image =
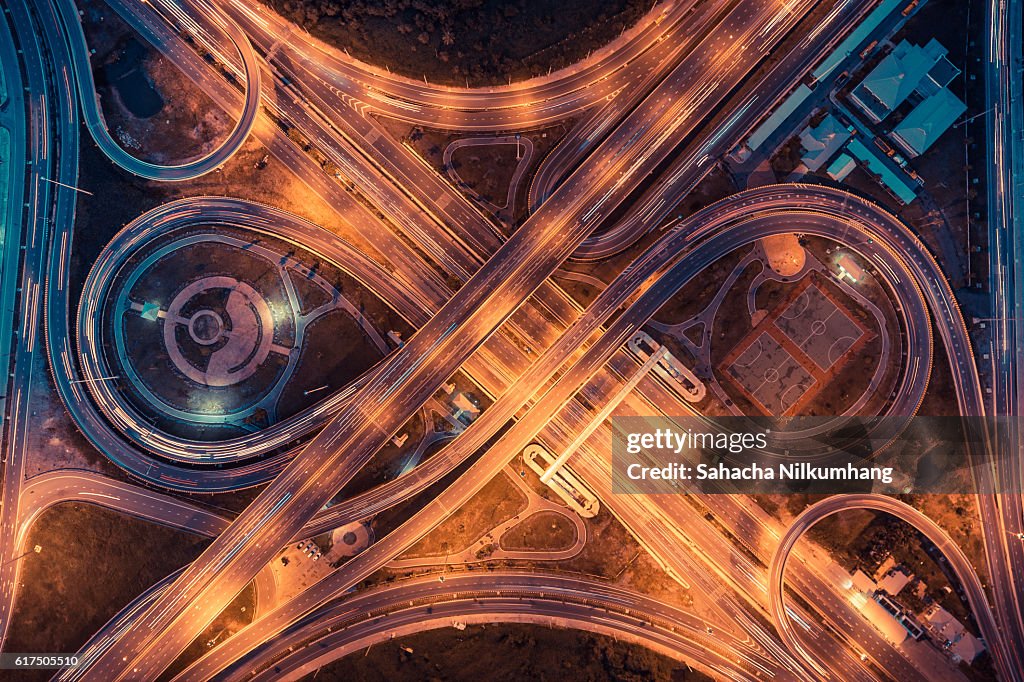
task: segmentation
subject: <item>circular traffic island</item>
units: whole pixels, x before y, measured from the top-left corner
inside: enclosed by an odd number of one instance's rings
[[[202,444],[225,443],[255,434],[298,415],[335,394],[363,374],[391,349],[385,337],[392,328],[408,334],[399,317],[337,265],[286,240],[234,226],[191,222],[147,233],[150,221],[141,219],[109,244],[86,281],[80,310],[79,339],[84,379],[102,412],[126,434],[149,434],[138,438],[143,447],[163,449],[187,457],[193,451],[196,461],[228,461]],[[256,451],[239,448],[240,457],[251,459]]]
[[[275,263],[273,251],[249,245],[229,234],[198,232],[169,240],[157,248],[143,250],[115,277],[104,309],[103,342],[112,375],[124,377],[123,394],[136,408],[159,422],[162,428],[193,438],[228,435],[240,428],[263,425],[276,414],[276,398],[294,369],[297,346],[298,310],[283,271]]]

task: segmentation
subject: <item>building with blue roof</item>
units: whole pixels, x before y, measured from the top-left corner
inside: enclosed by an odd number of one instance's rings
[[[928,44],[922,47],[903,40],[878,64],[850,94],[850,100],[874,122],[880,122],[916,91],[925,96],[929,95],[942,88],[959,72],[946,58],[947,49],[933,38]],[[929,76],[934,72],[936,78],[946,81],[941,84]]]
[[[856,162],[847,153],[841,153],[827,169],[827,172],[830,177],[838,182],[842,182],[853,170],[856,166]]]
[[[925,152],[966,110],[966,105],[947,88],[943,87],[934,94],[923,101],[904,118],[892,131],[888,136],[912,158]]]
[[[916,191],[893,171],[871,150],[855,137],[847,144],[847,149],[852,156],[887,188],[892,195],[903,204],[908,204],[916,199]]]
[[[791,116],[804,101],[812,94],[812,90],[805,85],[800,84],[761,125],[757,127],[747,140],[746,144],[752,151],[756,151],[781,125],[785,120]]]
[[[812,172],[820,169],[842,146],[851,137],[852,133],[834,114],[829,114],[815,127],[807,127],[800,133],[801,145],[806,152],[800,161]]]

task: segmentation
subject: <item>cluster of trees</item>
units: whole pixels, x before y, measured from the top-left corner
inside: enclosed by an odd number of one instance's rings
[[[542,74],[572,64],[608,42],[637,21],[652,4],[645,0],[397,0],[265,0],[277,11],[327,42],[347,50],[352,56],[416,79],[425,77],[436,83],[473,86],[503,83]]]
[[[588,680],[595,682],[709,682],[710,678],[685,666],[637,645],[613,640],[609,637],[555,628],[513,624],[493,624],[485,626],[472,625],[460,632],[449,628],[405,636],[400,641],[388,642],[330,664],[321,671],[329,677],[337,672],[353,682],[387,679],[396,682],[428,680],[484,679],[500,682],[526,680]]]

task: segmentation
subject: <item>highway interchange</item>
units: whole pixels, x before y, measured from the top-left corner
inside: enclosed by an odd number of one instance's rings
[[[20,317],[7,417],[2,522],[0,637],[8,630],[22,544],[33,519],[59,501],[85,500],[216,538],[193,564],[159,584],[105,626],[82,651],[84,665],[62,672],[63,679],[155,679],[287,543],[366,517],[412,498],[489,447],[431,502],[336,573],[267,613],[181,674],[180,679],[232,679],[254,665],[304,671],[331,651],[335,658],[389,632],[432,628],[456,618],[555,621],[629,637],[728,677],[921,678],[910,662],[862,622],[852,636],[872,653],[862,661],[834,634],[859,617],[849,603],[829,602],[826,628],[810,644],[798,642],[779,596],[786,553],[775,554],[771,574],[728,547],[688,506],[669,499],[620,499],[610,494],[602,471],[608,455],[587,444],[572,465],[670,575],[718,594],[725,630],[714,646],[700,646],[706,626],[636,593],[606,596],[596,584],[542,575],[459,576],[460,591],[425,578],[343,599],[354,586],[421,538],[486,484],[529,443],[540,440],[557,452],[593,420],[580,396],[601,396],[636,372],[639,364],[622,346],[677,291],[718,259],[765,236],[794,231],[844,243],[890,276],[915,359],[903,372],[893,415],[916,413],[927,387],[932,360],[932,317],[952,373],[960,413],[981,416],[989,411],[964,318],[941,269],[909,227],[872,202],[838,190],[806,185],[768,185],[712,204],[661,233],[584,309],[550,277],[567,259],[594,260],[620,252],[672,214],[675,205],[874,3],[842,2],[805,41],[784,40],[818,2],[666,3],[609,47],[566,71],[496,89],[438,88],[393,76],[323,50],[281,20],[237,2],[111,3],[112,7],[226,110],[240,113],[233,131],[214,153],[184,166],[156,166],[131,158],[111,137],[98,105],[78,13],[71,0],[13,1],[4,13],[19,38],[30,128]],[[152,237],[208,224],[231,226],[301,244],[342,268],[396,310],[418,332],[370,372],[313,408],[250,436],[208,445],[153,432],[103,377],[109,372],[94,344],[107,281]],[[228,197],[196,197],[165,204],[139,217],[110,243],[88,277],[81,305],[68,291],[80,122],[112,162],[145,179],[181,181],[214,171],[252,135],[336,209],[355,233],[370,238],[381,262],[298,217],[275,208]],[[374,124],[370,111],[440,129],[486,131],[526,128],[578,114],[582,122],[543,164],[529,191],[532,215],[510,235]],[[919,515],[902,517],[938,543],[955,565],[1002,678],[1024,675],[1024,632],[1018,600],[1022,561],[1018,459],[980,454],[977,482],[993,604],[964,556]],[[248,508],[232,520],[202,511],[171,495],[81,472],[25,479],[21,412],[31,404],[31,368],[41,328],[54,382],[77,426],[97,449],[139,479],[163,488],[212,492],[268,483]],[[461,435],[411,473],[324,510],[328,502],[456,370],[462,369],[494,403]],[[681,414],[692,408],[649,376],[623,404],[627,412]],[[279,123],[300,129],[380,213],[368,210],[288,139]],[[808,562],[789,567],[788,585],[817,611],[815,599],[836,589]],[[873,501],[835,496],[828,507],[811,507],[791,529],[769,529],[786,546],[823,514],[869,506]],[[772,526],[740,496],[713,496],[726,524]],[[238,90],[181,39],[186,33],[205,45],[244,85]],[[992,163],[1009,187],[1020,186],[1007,154]],[[993,39],[994,51],[1019,37],[1012,19]],[[1015,413],[1010,378],[993,409]],[[418,598],[444,605],[433,618],[407,604]],[[993,12],[1018,14],[1018,2],[992,3]],[[1000,215],[1006,225],[1018,224],[1019,202]],[[290,642],[324,641],[290,656]],[[1006,115],[1013,143],[999,148],[1019,149],[1019,131]],[[1002,325],[1008,355],[1013,325]],[[622,215],[611,227],[595,232],[611,215]],[[370,610],[387,619],[353,618]],[[611,437],[605,426],[589,442]],[[875,509],[903,511],[879,500]],[[619,209],[641,188],[639,201]]]

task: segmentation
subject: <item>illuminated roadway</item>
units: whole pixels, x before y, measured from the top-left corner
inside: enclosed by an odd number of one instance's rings
[[[53,66],[48,57],[54,49],[61,49],[59,34],[42,28],[55,18],[45,12],[36,15],[28,2],[10,0],[3,9],[16,37],[23,64],[26,112],[25,176],[24,219],[20,235],[13,231],[5,235],[20,240],[22,250],[19,276],[20,298],[11,358],[13,395],[5,401],[9,424],[4,449],[4,485],[0,523],[0,642],[4,641],[9,626],[20,568],[15,542],[21,505],[29,424],[27,417],[33,409],[33,366],[40,331],[45,288],[46,258],[59,231],[73,223],[73,196],[53,181],[73,186],[77,179],[77,112],[68,90],[60,91],[60,82],[68,83],[68,75]],[[21,145],[13,144],[11,149],[16,152]],[[8,87],[20,87],[11,82]]]
[[[326,605],[290,629],[286,635],[258,649],[219,675],[218,680],[241,680],[255,671],[263,671],[254,679],[272,679],[275,674],[300,674],[355,650],[410,632],[449,626],[454,622],[481,623],[499,621],[552,623],[639,642],[670,657],[695,661],[730,679],[755,679],[756,673],[785,677],[787,671],[757,649],[751,641],[722,633],[708,635],[708,623],[686,611],[625,588],[597,580],[557,574],[497,570],[485,574],[448,573],[441,584],[433,574],[370,589],[341,602]]]
[[[465,242],[471,241],[481,235],[486,238],[489,234],[488,228],[484,226],[477,227],[481,220],[480,216],[470,211],[452,211],[456,208],[465,208],[460,203],[465,204],[465,199],[452,190],[443,183],[438,183],[433,173],[423,173],[424,169],[420,163],[414,161],[411,165],[407,163],[402,176],[402,185],[417,187],[420,191],[431,192],[443,192],[437,200],[439,204],[444,200],[448,204],[441,215],[445,216],[445,222],[450,226],[462,226],[462,236],[456,239]],[[430,232],[433,226],[418,224],[413,217],[419,213],[418,207],[414,205],[403,206],[401,197],[385,197],[380,197],[380,205],[390,212],[396,221],[404,221],[409,230],[409,234],[422,234],[419,244],[424,250],[429,251],[439,243],[448,243],[451,239],[452,235],[441,232],[431,237]],[[574,308],[566,308],[566,297],[555,287],[546,284],[536,293],[543,296],[543,303],[547,310],[556,310],[562,319],[571,320],[575,314]],[[406,148],[400,145],[388,149],[388,137],[379,135],[371,129],[368,136],[364,133],[365,140],[363,145],[369,145],[370,150],[382,147],[379,151],[381,156],[385,159],[400,157],[408,153]],[[482,244],[479,248],[483,248],[483,253],[472,257],[468,263],[445,261],[454,267],[454,274],[462,278],[474,269],[484,256],[489,255],[498,245],[492,238],[491,242]],[[551,338],[551,330],[541,330],[539,333],[535,327],[526,329],[526,334],[519,333],[519,336],[536,340],[539,334],[547,333],[547,339]],[[167,36],[155,41],[163,50],[171,40]],[[521,368],[505,375],[510,380],[521,372]],[[367,183],[373,188],[378,188],[382,184],[371,180]],[[251,13],[239,10],[238,15],[242,18],[248,17]],[[250,30],[259,30],[259,25],[252,25]],[[750,17],[751,6],[747,8],[746,16]],[[488,391],[488,384],[484,381],[481,385]],[[844,18],[840,15],[837,20],[837,25],[843,25],[838,20]],[[471,371],[471,375],[477,380],[481,379]],[[421,278],[425,281],[430,281],[430,276]],[[272,37],[268,37],[263,41],[269,43]],[[458,259],[458,251],[451,254]],[[859,8],[850,8],[851,14]],[[400,270],[404,272],[409,269],[404,266]],[[208,89],[211,85],[207,83],[203,89]],[[806,54],[813,55],[813,51],[808,50]],[[448,255],[442,254],[440,258],[445,259]],[[191,448],[199,457],[198,450]],[[784,90],[787,85],[781,87],[780,92]],[[147,24],[151,30],[155,30],[151,25]],[[545,344],[541,335],[541,345]],[[180,63],[180,57],[174,60]],[[367,172],[374,172],[371,167]],[[424,295],[429,296],[429,289]],[[343,113],[348,108],[342,108]],[[360,119],[364,124],[366,119]],[[375,234],[381,234],[378,229]],[[415,281],[421,277],[414,277]],[[777,15],[773,22],[778,20]],[[510,366],[515,370],[515,365]],[[269,95],[264,99],[270,99]],[[520,332],[521,328],[515,331]]]
[[[198,444],[190,444],[186,447],[170,449],[161,449],[161,437],[155,437],[154,444],[155,452],[166,458],[173,460],[182,456],[186,457],[191,456],[197,459],[218,459],[225,455],[218,455],[216,448],[205,450]],[[183,472],[181,475],[175,474],[172,479],[170,475],[163,477],[161,483],[172,485],[176,484],[173,478],[183,479],[187,482],[180,484],[184,487],[204,486],[204,483],[195,480],[198,476],[194,473]],[[573,310],[564,310],[564,302],[550,296],[545,299],[549,310],[554,308],[556,304],[561,303],[563,311],[559,314],[565,319],[573,319]],[[472,223],[474,216],[463,214],[452,215],[451,222],[461,225]],[[416,170],[420,171],[420,175],[413,178],[413,185],[419,187],[429,184],[423,177],[422,169],[419,165],[415,165]],[[149,468],[141,469],[137,465],[129,468],[138,475],[145,477],[149,474]],[[149,430],[145,429],[137,424],[128,430],[129,433],[144,433]],[[241,475],[236,478],[239,485],[245,485],[247,481],[253,481],[251,477]],[[96,386],[95,390],[110,393],[109,386]],[[261,465],[265,476],[272,471],[267,465]],[[492,241],[485,250],[487,252],[496,247],[496,242]],[[507,375],[508,379],[514,378],[522,369]],[[210,480],[211,490],[219,487],[214,480]],[[527,331],[536,339],[536,328]],[[98,371],[91,374],[93,376],[103,376],[104,372]],[[679,187],[671,187],[664,191],[679,191]],[[682,179],[692,183],[690,176],[686,176]],[[433,180],[432,174],[426,174],[427,180]],[[271,434],[267,434],[268,441],[272,442]],[[122,456],[115,459],[123,461],[126,457]],[[441,235],[437,238],[442,241],[445,237]],[[461,272],[468,272],[468,268],[463,268]],[[404,211],[403,213],[413,213],[414,211]],[[243,456],[244,454],[241,450],[239,456]],[[218,477],[215,473],[211,478]],[[400,146],[399,151],[405,151]],[[662,199],[661,204],[667,203]],[[111,448],[102,448],[109,451]],[[483,386],[487,388],[486,381]],[[86,429],[87,434],[91,431]],[[86,297],[87,302],[90,297]],[[471,375],[475,375],[471,370]]]
[[[679,53],[679,41],[685,42],[694,14],[708,11],[693,0],[685,0],[657,5],[632,29],[579,63],[545,76],[501,86],[478,88],[447,87],[402,77],[348,58],[343,53],[312,40],[288,22],[259,5],[249,8],[233,2],[223,2],[223,10],[234,18],[271,56],[268,61],[289,64],[306,72],[302,87],[309,81],[364,112],[372,111],[416,124],[463,131],[491,131],[560,122],[568,116],[612,98],[645,74],[662,69],[671,55]]]
[[[472,285],[474,283],[471,282],[470,284]]]
[[[1021,671],[1015,668],[1008,655],[1007,644],[989,606],[983,586],[970,562],[959,547],[938,524],[912,507],[889,496],[866,494],[848,494],[833,496],[809,506],[794,521],[780,541],[771,563],[769,589],[772,613],[779,632],[792,651],[798,652],[820,671],[819,664],[807,651],[793,627],[784,605],[785,570],[789,556],[797,542],[815,523],[829,516],[846,511],[862,509],[885,512],[908,523],[932,542],[948,561],[960,584],[964,589],[974,617],[1002,679],[1016,679]]]
[[[290,493],[285,493],[275,504],[279,505],[284,506],[288,504],[289,497]],[[585,219],[589,217],[594,216],[596,211],[600,206],[600,201],[596,206],[592,206],[584,215]],[[677,113],[674,113],[670,120],[674,121],[678,119]],[[523,227],[518,234],[517,232],[517,238],[526,230]],[[635,134],[631,141],[636,138]],[[609,196],[606,193],[605,197]]]
[[[685,281],[731,250],[767,234],[787,231],[796,222],[805,231],[863,244],[871,237],[879,245],[904,245],[913,235],[893,231],[889,222],[866,226],[851,221],[850,215],[885,216],[871,212],[871,205],[844,193],[824,188],[785,185],[748,192],[707,209],[684,229],[675,230],[651,251],[661,257],[651,260],[649,267],[682,253],[672,242],[690,243],[699,234],[709,235],[707,240],[693,246],[668,278],[659,279],[657,288],[641,286],[633,279],[646,273],[644,267],[631,271],[631,277],[617,279],[591,308],[614,310],[621,298],[637,290],[648,292],[613,324],[588,351],[559,381],[558,392],[547,392],[526,418],[520,421],[471,468],[469,472],[407,524],[375,545],[337,572],[325,583],[304,594],[298,603],[308,608],[343,592],[411,544],[486,483],[528,442],[578,389]],[[480,432],[490,421],[504,422],[506,405],[514,412],[519,402],[503,398],[490,407],[455,441],[435,457],[443,456],[449,449],[465,448],[470,453],[491,434]],[[562,354],[554,359],[561,361],[579,344],[578,339],[589,330],[572,328],[552,350]],[[848,206],[839,218],[816,212],[816,205],[831,203],[837,207]],[[237,644],[244,652],[246,639],[231,639],[215,651],[216,656],[225,655]],[[262,619],[252,635],[266,637],[270,624]],[[279,621],[285,625],[301,613],[288,613]],[[875,245],[878,254],[892,258],[892,251]],[[524,380],[524,396],[537,384]],[[804,226],[800,217],[805,214],[814,221]],[[548,365],[546,354],[537,365]],[[807,204],[807,209],[785,208]],[[360,565],[369,562],[367,567],[358,571]]]
[[[849,199],[852,203],[839,212],[839,216],[826,219],[826,224],[834,220],[848,220],[850,215],[862,212],[881,221],[882,228],[878,231],[867,231],[848,236],[848,241],[863,245],[868,238],[876,240],[888,247],[878,252],[884,254],[890,248],[895,247],[908,250],[921,247],[909,231],[884,211],[872,209],[870,205],[854,199]],[[780,206],[786,205],[808,205],[808,213],[814,213],[814,207],[831,203],[837,209],[841,209],[848,200],[846,194],[825,188],[792,186],[782,185],[776,189]],[[513,457],[521,445],[530,439],[531,431],[527,430],[518,441],[513,441],[506,445],[504,439],[492,448],[499,451],[504,444],[505,458],[498,457],[491,466],[502,466],[506,458]],[[466,477],[458,482],[459,492],[451,492],[452,498],[443,498],[435,513],[442,509],[454,509],[466,499],[462,495],[471,494],[475,487],[465,492]],[[419,535],[409,538],[400,545],[391,545],[391,535],[381,543],[380,556],[393,555],[412,544]],[[332,594],[340,594],[358,580],[352,575],[345,583],[337,586],[335,592],[318,592],[318,598],[327,598]],[[919,276],[928,277],[937,266],[927,257],[922,263],[926,267],[915,267]],[[745,206],[738,201],[730,207],[727,201],[726,206],[737,213],[743,214],[743,210],[753,212],[754,202]],[[721,256],[726,250],[720,251],[707,243],[701,245],[696,254],[703,255],[706,251]],[[841,239],[845,236],[834,227],[821,232],[823,236]],[[558,402],[551,402],[544,406],[534,408],[544,414],[548,414],[555,410]],[[792,228],[792,222],[796,216],[783,212],[777,218]],[[720,223],[713,222],[708,225],[709,232],[715,232],[723,228]],[[926,279],[933,293],[941,296],[941,288],[937,292],[934,280]],[[767,193],[768,189],[749,193],[748,199]],[[411,528],[417,528],[419,532],[425,532],[430,526],[425,527],[411,522]],[[257,637],[263,634],[268,625],[262,622],[258,633],[252,633]],[[493,472],[485,471],[478,480],[486,481]],[[820,589],[821,577],[813,577],[817,583],[811,582]],[[239,642],[239,650],[243,651],[247,648],[244,642]],[[763,235],[767,231],[754,231],[754,236]],[[774,228],[778,231],[784,231],[785,227],[780,225]],[[306,604],[317,603],[317,599],[309,599]],[[910,668],[910,678],[917,677]],[[367,567],[367,572],[371,572],[376,566]],[[226,645],[230,649],[233,643],[229,640]],[[811,232],[810,226],[806,226],[808,232]],[[490,458],[490,452],[483,457]],[[864,204],[855,207],[852,204]],[[733,249],[738,244],[731,244]],[[918,323],[924,325],[920,318]],[[212,655],[220,655],[218,651]],[[754,239],[749,234],[748,239]],[[860,619],[857,615],[855,621]],[[282,621],[287,623],[288,619]]]
[[[698,83],[684,90],[699,96],[695,103],[680,94],[671,76],[659,87],[660,95],[647,98],[594,153],[598,163],[576,171],[408,343],[386,359],[384,368],[353,397],[353,406],[341,412],[157,601],[135,627],[128,629],[90,668],[97,676],[110,679],[159,673],[223,607],[221,600],[237,593],[311,515],[331,498],[373,454],[521,302],[542,283],[599,223],[603,213],[628,194],[671,149],[667,143],[700,103],[719,101],[711,93],[739,74],[718,77],[713,68],[699,71]],[[717,55],[704,45],[703,58],[714,64]],[[692,80],[692,70],[680,72],[683,82]],[[345,460],[337,462],[334,453],[345,452]]]
[[[59,11],[64,28],[63,35],[68,41],[85,124],[96,143],[108,158],[122,168],[143,178],[165,181],[181,181],[193,179],[210,172],[223,165],[246,142],[260,108],[261,71],[257,57],[247,37],[234,22],[225,19],[213,5],[201,0],[196,0],[218,28],[226,33],[242,58],[245,89],[244,105],[233,129],[219,146],[204,157],[179,165],[157,165],[136,158],[123,149],[111,135],[103,115],[93,76],[90,55],[76,5],[70,0],[63,0],[53,4]]]
[[[1020,0],[990,0],[986,5],[984,52],[985,78],[985,148],[987,156],[987,214],[989,245],[990,314],[992,414],[1008,416],[1005,428],[993,436],[995,451],[1011,455],[998,458],[997,478],[1004,493],[999,500],[999,508],[988,515],[999,523],[983,527],[994,592],[997,596],[996,616],[1014,644],[1010,651],[1018,671],[1024,671],[1024,604],[1020,603],[1024,589],[1024,515],[1024,466],[1019,419],[1024,410],[1024,317],[1020,313],[1024,300],[1024,157],[1024,37],[1024,12]]]

